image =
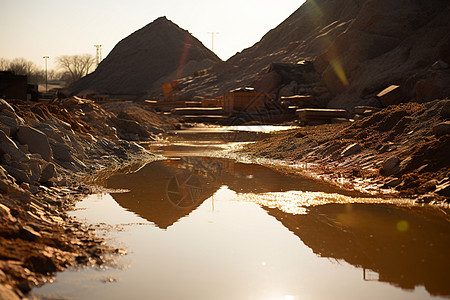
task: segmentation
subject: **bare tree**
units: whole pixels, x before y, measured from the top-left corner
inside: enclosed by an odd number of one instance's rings
[[[10,66],[10,60],[4,58],[0,58],[0,71],[8,71]]]
[[[13,72],[17,75],[24,75],[31,76],[32,74],[33,73],[37,71],[37,67],[35,65],[32,61],[29,61],[24,58],[16,58],[10,61],[9,70]]]
[[[66,55],[57,57],[56,60],[59,68],[68,74],[68,80],[72,82],[77,80],[88,74],[91,68],[95,64],[95,59],[92,55],[88,54],[82,55],[71,55],[73,56]]]

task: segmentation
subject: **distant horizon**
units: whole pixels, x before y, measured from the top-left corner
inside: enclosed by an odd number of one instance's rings
[[[183,29],[188,31],[210,50],[212,46],[212,35],[209,33],[214,32],[214,51],[219,58],[225,61],[237,53],[254,45],[268,32],[279,25],[300,7],[305,1],[285,0],[282,5],[275,3],[262,4],[255,0],[248,0],[245,4],[235,0],[231,0],[226,3],[211,4],[205,0],[201,0],[179,3],[174,0],[168,0],[163,3],[150,3],[144,0],[129,0],[125,6],[118,1],[96,0],[81,0],[74,4],[53,0],[43,0],[38,3],[24,0],[2,0],[0,7],[4,13],[0,23],[0,39],[2,43],[0,50],[0,58],[10,59],[21,58],[31,61],[40,69],[44,68],[44,56],[49,56],[48,69],[56,69],[56,57],[64,55],[90,54],[95,57],[96,53],[95,45],[101,45],[102,59],[105,59],[115,46],[123,39],[161,17],[165,17]]]

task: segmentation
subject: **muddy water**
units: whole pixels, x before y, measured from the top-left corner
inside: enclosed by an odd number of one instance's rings
[[[450,227],[448,212],[435,208],[415,207],[402,202],[361,197],[307,178],[287,176],[260,165],[236,163],[232,160],[202,157],[197,144],[184,139],[182,147],[173,148],[175,142],[168,145],[152,145],[170,159],[148,164],[136,172],[113,175],[105,183],[112,193],[90,196],[78,205],[73,215],[92,224],[98,224],[98,233],[105,236],[113,246],[128,249],[128,254],[119,258],[116,264],[102,268],[92,268],[71,270],[58,274],[54,283],[35,290],[33,294],[51,299],[321,299],[437,299],[450,297],[449,273]]]

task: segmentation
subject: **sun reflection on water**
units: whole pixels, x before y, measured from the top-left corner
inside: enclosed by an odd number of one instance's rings
[[[389,200],[378,198],[356,198],[334,193],[315,192],[301,191],[289,191],[285,192],[274,192],[261,194],[245,193],[237,194],[234,200],[239,201],[255,203],[270,208],[276,208],[286,213],[297,215],[298,214],[306,214],[308,211],[308,207],[328,204],[333,203],[339,204],[358,203],[380,203],[399,204],[404,202],[400,200]]]

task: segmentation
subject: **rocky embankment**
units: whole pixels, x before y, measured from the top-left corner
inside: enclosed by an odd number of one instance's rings
[[[245,155],[248,159],[264,158],[281,161],[283,166],[296,165],[293,169],[315,175],[323,179],[345,187],[373,193],[389,193],[413,198],[420,202],[433,202],[448,203],[450,198],[450,121],[450,100],[437,100],[425,103],[407,103],[389,107],[352,123],[309,126],[293,130],[244,146],[240,151],[239,156]]]
[[[75,264],[102,264],[106,262],[105,254],[123,251],[104,246],[102,240],[94,236],[90,229],[70,218],[66,213],[76,200],[93,191],[89,183],[98,177],[130,164],[154,160],[158,158],[133,141],[157,140],[158,135],[171,127],[172,120],[155,114],[134,103],[126,102],[98,105],[91,101],[78,98],[68,98],[48,104],[39,103],[33,104],[22,102],[0,100],[0,285],[0,299],[17,299],[23,297],[34,286],[48,281],[54,273]]]

